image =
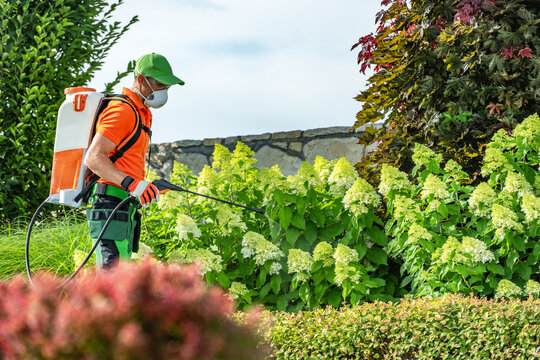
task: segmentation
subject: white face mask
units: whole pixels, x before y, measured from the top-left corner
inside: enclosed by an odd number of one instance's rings
[[[148,85],[153,91],[146,97],[137,89],[133,89],[146,100],[144,100],[144,105],[154,108],[159,108],[163,106],[167,102],[168,98],[168,88],[157,90],[153,90],[152,86],[148,81],[146,77],[144,77]]]

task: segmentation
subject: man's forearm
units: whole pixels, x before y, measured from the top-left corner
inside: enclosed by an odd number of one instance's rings
[[[107,155],[103,154],[96,154],[93,156],[87,157],[85,160],[85,165],[93,172],[102,178],[108,181],[116,184],[121,185],[122,180],[127,176],[124,172],[115,167]]]

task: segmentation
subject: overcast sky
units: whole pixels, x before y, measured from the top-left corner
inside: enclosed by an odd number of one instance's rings
[[[113,19],[125,22],[132,16],[139,15],[140,21],[134,25],[112,49],[103,67],[89,85],[100,91],[104,88],[103,84],[114,79],[116,72],[125,70],[127,63],[145,53],[154,52],[162,54],[169,60],[175,74],[186,82],[185,86],[173,86],[169,91],[169,101],[163,108],[154,110],[152,143],[170,142],[185,139],[198,139],[335,126],[352,126],[361,104],[352,99],[365,87],[366,77],[360,73],[356,61],[357,51],[348,51],[360,36],[375,31],[375,13],[380,10],[380,0],[152,0],[127,0],[117,11]],[[122,86],[130,87],[133,81],[131,76],[114,89],[119,92]]]

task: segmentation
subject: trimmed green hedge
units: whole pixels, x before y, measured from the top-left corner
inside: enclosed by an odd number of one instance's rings
[[[540,300],[489,300],[457,295],[449,295],[438,299],[425,298],[410,300],[403,300],[399,303],[373,302],[354,307],[345,307],[338,310],[330,307],[325,309],[295,313],[267,313],[274,323],[266,333],[267,340],[271,342],[275,359],[494,359],[530,359],[540,357]]]

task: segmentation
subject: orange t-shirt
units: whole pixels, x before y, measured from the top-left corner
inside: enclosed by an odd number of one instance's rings
[[[119,101],[111,101],[98,118],[96,126],[96,132],[104,136],[118,146],[122,146],[135,129],[137,124],[135,113],[130,106]],[[114,165],[120,170],[135,179],[144,179],[145,173],[145,159],[150,141],[150,136],[142,129],[138,139],[122,156],[115,161]],[[141,117],[142,124],[150,129],[152,122],[152,115],[147,106],[143,105],[134,93],[127,88],[123,88],[122,94],[127,96],[135,106]],[[101,178],[98,182],[119,186]],[[116,152],[116,149],[109,154],[109,157]]]

